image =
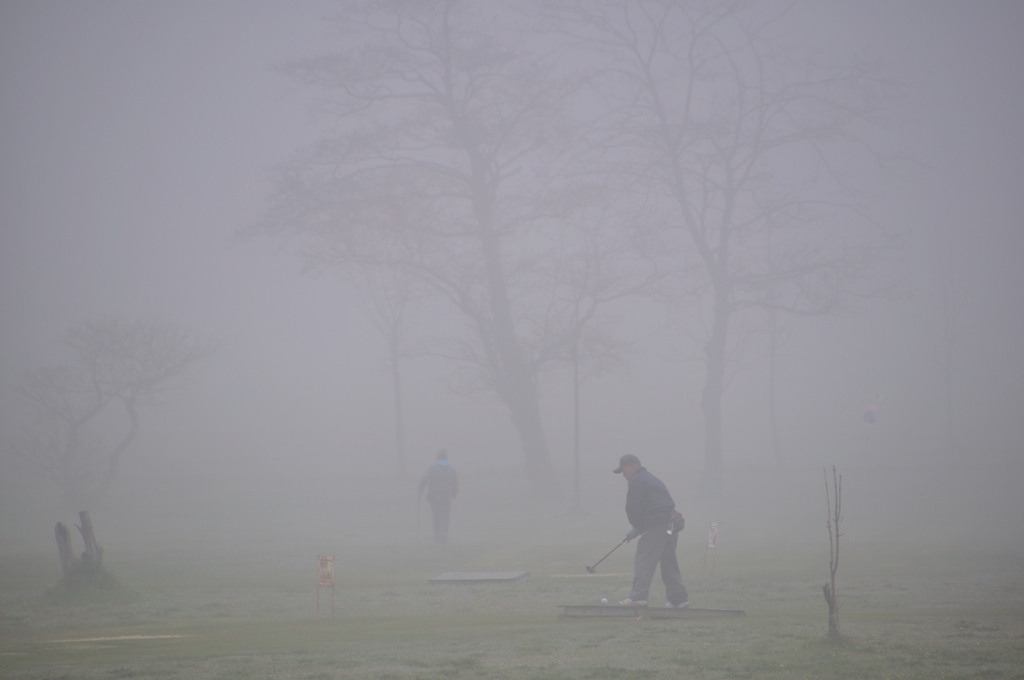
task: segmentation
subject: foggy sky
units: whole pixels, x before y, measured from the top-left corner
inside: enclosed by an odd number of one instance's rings
[[[183,324],[223,343],[220,356],[196,368],[191,386],[144,415],[143,428],[125,467],[127,478],[203,479],[243,464],[246,478],[306,477],[312,468],[343,475],[346,462],[359,461],[382,478],[393,469],[390,388],[381,344],[337,279],[303,277],[298,263],[270,242],[235,244],[233,235],[266,208],[272,168],[318,136],[318,125],[306,114],[309,94],[271,69],[274,63],[324,52],[331,44],[319,19],[330,3],[244,2],[5,2],[0,5],[0,402],[8,405],[12,383],[29,368],[63,360],[60,337],[72,322],[102,315],[131,315]],[[785,446],[797,465],[860,464],[863,404],[875,393],[884,393],[874,463],[927,464],[937,460],[943,429],[937,357],[936,267],[943,252],[951,253],[958,278],[969,285],[956,372],[958,427],[971,463],[1005,465],[1020,476],[1024,430],[1024,153],[1024,5],[1014,2],[879,2],[807,2],[792,13],[789,38],[880,57],[907,92],[894,106],[886,144],[909,157],[864,204],[872,219],[906,233],[908,249],[892,267],[907,284],[901,300],[875,303],[843,317],[793,321],[779,373],[780,424]],[[587,474],[606,473],[621,453],[634,452],[680,478],[701,464],[700,364],[686,359],[700,354],[651,307],[620,317],[644,343],[630,371],[587,383],[583,415]],[[426,359],[407,364],[408,435],[413,473],[442,445],[467,470],[521,470],[520,446],[502,405],[491,397],[453,395],[440,380],[445,365]],[[764,362],[755,348],[724,398],[726,469],[770,466]],[[556,469],[568,489],[571,446],[571,405],[565,377],[551,376],[543,387],[544,419]],[[0,463],[0,495],[14,498],[19,473]],[[0,500],[1,523],[18,521],[17,503]]]

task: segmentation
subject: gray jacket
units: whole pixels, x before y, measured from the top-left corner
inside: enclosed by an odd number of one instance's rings
[[[427,491],[427,500],[432,503],[437,502],[449,501],[457,496],[458,490],[458,481],[456,472],[450,462],[446,460],[439,460],[429,468],[418,486],[418,494],[422,494],[425,487]]]

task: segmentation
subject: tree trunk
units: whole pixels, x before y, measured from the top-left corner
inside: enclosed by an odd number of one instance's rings
[[[580,483],[580,420],[579,416],[580,406],[580,381],[579,374],[578,337],[573,344],[572,350],[573,396],[574,409],[573,414],[574,440],[573,444],[574,464],[574,508],[577,512],[581,512]]]
[[[771,437],[772,446],[776,464],[780,470],[785,468],[785,461],[780,444],[777,419],[776,404],[776,369],[778,346],[778,337],[777,314],[775,309],[771,307],[769,315],[769,402]]]
[[[493,343],[497,356],[492,358],[492,371],[498,379],[497,391],[508,406],[513,423],[520,435],[528,477],[533,493],[543,496],[555,496],[557,491],[539,407],[539,397],[533,375],[527,365],[517,335],[501,259],[498,239],[490,227],[490,220],[482,215],[487,211],[479,207],[480,223],[479,232],[486,271],[492,328],[478,328],[482,336],[493,333]],[[481,337],[486,344],[487,338]]]
[[[730,310],[728,284],[715,282],[715,293],[714,319],[711,337],[705,347],[706,375],[701,404],[704,417],[705,453],[704,481],[710,493],[717,495],[721,490],[723,468],[722,453],[722,398],[724,387],[725,358]]]
[[[961,298],[957,290],[956,281],[951,265],[945,261],[940,271],[940,285],[942,320],[942,374],[944,390],[945,429],[946,449],[950,452],[956,452],[959,448],[955,437],[953,399],[953,370],[956,347],[956,336]]]
[[[514,425],[519,433],[526,464],[527,476],[534,494],[549,497],[557,495],[557,487],[554,481],[552,466],[541,419],[537,391],[532,381],[516,380],[513,375],[513,381],[519,385],[513,387],[512,397],[506,401]]]
[[[828,621],[829,629],[829,638],[834,641],[840,639],[838,608],[833,582],[831,589],[829,584],[823,585],[823,592],[829,607],[829,617]]]
[[[946,447],[948,452],[957,452],[958,447],[955,436],[954,424],[953,393],[953,344],[951,340],[947,339],[946,343],[943,374],[945,398],[945,421]]]
[[[404,430],[399,349],[397,343],[393,343],[391,349],[391,355],[390,359],[393,383],[395,414],[396,455],[397,471],[399,475],[403,475],[407,472],[406,459],[406,450]]]
[[[90,561],[97,565],[102,565],[102,560],[103,550],[97,543],[94,534],[93,526],[90,515],[88,511],[80,511],[79,515],[80,517],[81,525],[77,527],[81,534],[85,545],[85,549],[83,553],[83,559]]]
[[[99,499],[104,494],[116,475],[121,457],[137,436],[139,425],[138,417],[133,396],[125,401],[125,406],[130,422],[129,430],[113,451],[110,456],[106,472],[96,492],[94,499]]]
[[[59,521],[55,527],[55,534],[63,573],[66,578],[69,575],[74,561],[74,557],[71,545],[71,537],[68,528]]]

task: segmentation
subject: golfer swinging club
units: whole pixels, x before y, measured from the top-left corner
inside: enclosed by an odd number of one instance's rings
[[[665,585],[668,607],[684,608],[689,606],[687,591],[682,581],[676,557],[678,534],[683,526],[682,516],[675,511],[675,504],[664,483],[643,467],[635,455],[627,454],[622,456],[615,474],[622,474],[628,482],[626,513],[632,527],[625,538],[626,543],[639,536],[634,564],[634,578],[631,591],[627,599],[620,601],[619,605],[647,606],[649,597],[649,591],[656,569],[660,562],[662,579]]]

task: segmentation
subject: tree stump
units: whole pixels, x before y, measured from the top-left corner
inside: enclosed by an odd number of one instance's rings
[[[90,561],[97,565],[101,565],[103,550],[97,543],[94,534],[91,518],[88,511],[79,511],[81,526],[76,526],[81,534],[85,545],[85,550],[82,556],[84,560]]]
[[[71,545],[71,537],[68,528],[59,521],[55,527],[55,534],[63,573],[66,578],[69,574],[74,561],[74,557]]]

